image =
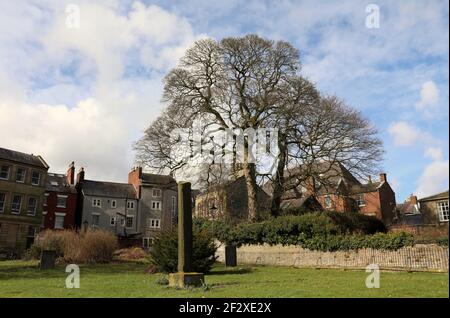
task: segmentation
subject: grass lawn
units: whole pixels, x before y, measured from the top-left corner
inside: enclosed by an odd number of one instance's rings
[[[38,271],[36,261],[1,261],[0,266],[0,297],[208,297],[364,297],[449,297],[449,280],[448,273],[435,273],[381,272],[379,289],[369,289],[365,287],[365,279],[368,274],[362,271],[327,269],[303,269],[284,267],[260,266],[248,266],[231,269],[217,264],[211,273],[206,276],[206,287],[184,290],[177,290],[155,283],[165,275],[159,274],[144,274],[145,263],[118,263],[102,265],[92,265],[80,266],[80,289],[65,289],[65,266],[58,266],[55,270]]]

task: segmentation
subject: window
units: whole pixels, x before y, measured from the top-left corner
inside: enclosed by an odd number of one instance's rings
[[[440,202],[437,202],[437,206],[439,218],[440,221],[443,222],[449,221],[449,201],[444,201]]]
[[[101,200],[99,199],[93,199],[92,202],[92,206],[97,207],[101,207]]]
[[[325,196],[325,207],[327,208],[331,208],[332,204],[331,196],[330,195],[326,195],[328,196]]]
[[[22,196],[20,195],[14,195],[13,198],[11,206],[11,211],[16,214],[19,214],[20,212],[22,200]]]
[[[360,208],[361,207],[365,206],[365,198],[364,194],[358,194],[357,199],[356,197],[357,204]]]
[[[48,202],[46,201],[48,201],[49,193],[45,193],[44,198],[44,200],[43,205],[46,206],[47,206]]]
[[[23,168],[17,168],[16,179],[17,183],[18,182],[24,183],[25,182],[26,170]]]
[[[115,226],[116,224],[116,217],[111,217],[110,220],[110,224],[111,226]]]
[[[151,208],[154,210],[161,210],[161,201],[151,201]]]
[[[127,204],[127,208],[130,209],[134,209],[134,201],[128,201]]]
[[[116,208],[117,207],[117,203],[116,200],[111,200],[111,208]]]
[[[172,196],[172,216],[175,216],[176,214],[176,197],[174,196]]]
[[[2,165],[0,168],[0,179],[7,180],[9,179],[9,175],[10,167],[5,165]]]
[[[36,229],[35,227],[30,225],[28,228],[28,231],[27,236],[32,237],[34,237],[36,234]]]
[[[37,199],[34,197],[29,197],[28,201],[28,205],[27,214],[30,215],[34,215],[36,214],[37,204]]]
[[[153,229],[160,228],[160,219],[149,219],[149,228]]]
[[[153,189],[152,194],[153,197],[160,197],[161,195],[161,190],[159,189]]]
[[[4,193],[0,193],[0,212],[3,212],[4,210],[5,203],[6,199],[6,194]]]
[[[126,227],[128,228],[132,228],[133,226],[133,217],[131,216],[126,216]]]
[[[149,248],[150,246],[150,238],[148,237],[143,237],[143,248]]]
[[[99,214],[92,214],[92,226],[95,227],[99,226],[100,216]]]
[[[64,223],[65,213],[55,213],[55,219],[54,228],[57,229],[63,229],[64,227]]]
[[[57,207],[60,208],[66,208],[66,206],[67,196],[65,195],[57,195]]]
[[[33,170],[32,175],[31,181],[32,185],[39,185],[40,183],[40,173],[36,171],[34,171]]]

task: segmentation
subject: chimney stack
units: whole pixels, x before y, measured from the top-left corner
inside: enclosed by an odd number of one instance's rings
[[[74,185],[75,177],[75,168],[74,161],[72,161],[71,164],[70,164],[66,174],[67,181],[69,185]]]
[[[370,174],[368,177],[368,183],[372,183],[372,178]]]
[[[380,182],[387,182],[387,180],[386,173],[380,173],[379,178],[380,176]]]
[[[77,184],[78,184],[84,181],[85,173],[84,169],[85,168],[81,167],[77,175]]]
[[[418,204],[418,201],[417,196],[416,196],[412,194],[410,196],[410,203],[416,205]]]
[[[128,177],[128,183],[133,185],[137,194],[137,197],[140,198],[141,192],[141,185],[142,171],[142,167],[138,166],[137,167],[133,167],[131,171],[129,172]]]

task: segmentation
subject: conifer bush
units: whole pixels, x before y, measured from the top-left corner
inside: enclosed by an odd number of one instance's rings
[[[160,272],[168,273],[173,272],[177,272],[178,258],[178,233],[177,228],[170,229],[172,230],[163,231],[156,236],[153,241],[149,252],[150,254],[150,261],[156,268]],[[212,233],[207,229],[194,226],[193,229],[193,259],[192,270],[195,272],[208,273],[211,269],[216,260],[215,254],[217,250]]]

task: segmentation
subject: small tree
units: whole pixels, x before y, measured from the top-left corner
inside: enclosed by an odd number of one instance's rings
[[[170,230],[161,232],[154,240],[150,252],[150,257],[151,263],[155,266],[158,271],[166,273],[177,271],[178,259],[178,233],[177,229],[172,229]],[[205,273],[209,272],[216,259],[215,252],[216,254],[217,247],[214,242],[212,233],[206,229],[193,228],[193,259],[192,270],[196,272]]]

